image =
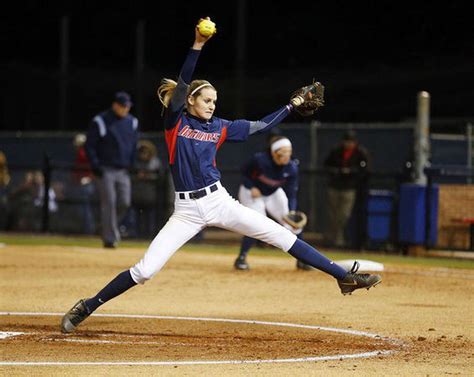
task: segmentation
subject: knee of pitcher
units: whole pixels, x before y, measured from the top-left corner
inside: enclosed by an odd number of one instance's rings
[[[153,278],[153,277],[156,273],[156,271],[153,271],[149,269],[145,269],[134,267],[133,268],[129,270],[132,277],[132,279],[138,284],[143,284],[147,281]]]

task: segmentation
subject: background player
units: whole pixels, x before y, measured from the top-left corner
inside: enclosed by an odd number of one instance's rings
[[[323,165],[327,168],[328,174],[327,194],[328,220],[328,225],[325,235],[325,240],[326,244],[338,247],[347,247],[348,243],[346,239],[345,231],[357,200],[357,196],[362,194],[369,173],[371,169],[372,159],[367,149],[359,143],[355,130],[348,130],[343,136],[341,142],[333,146],[325,160]]]
[[[93,297],[79,300],[64,316],[61,323],[62,332],[70,332],[102,304],[126,291],[138,283],[142,284],[158,273],[175,252],[190,239],[207,226],[215,226],[234,231],[250,237],[256,238],[288,252],[293,256],[331,275],[336,278],[343,294],[348,294],[356,289],[372,287],[382,281],[379,276],[346,271],[303,241],[298,239],[292,232],[269,218],[241,204],[230,196],[220,182],[220,173],[216,166],[216,152],[225,140],[236,141],[245,141],[249,135],[261,132],[266,132],[283,120],[293,110],[293,104],[288,104],[258,121],[239,120],[231,121],[213,116],[217,99],[217,90],[206,80],[192,80],[192,75],[202,48],[212,35],[206,37],[202,36],[196,27],[194,44],[189,51],[177,81],[166,79],[158,90],[159,97],[166,109],[165,116],[165,135],[169,156],[169,162],[176,192],[174,212],[168,221],[151,243],[143,258],[131,269],[123,271]]]
[[[301,238],[303,228],[294,228],[284,221],[284,216],[297,209],[297,194],[299,182],[298,175],[298,160],[292,158],[292,144],[288,138],[276,135],[271,138],[267,152],[256,152],[249,161],[242,167],[243,178],[239,190],[239,201],[244,205],[264,215],[268,213],[271,217]],[[249,265],[246,258],[250,249],[257,241],[253,238],[243,236],[241,244],[240,252],[233,266],[238,270],[249,270]],[[296,268],[307,270],[312,269],[311,267],[298,260]]]

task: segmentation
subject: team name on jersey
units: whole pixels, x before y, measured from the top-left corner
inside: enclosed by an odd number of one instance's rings
[[[220,135],[220,133],[207,133],[200,130],[193,129],[186,125],[181,130],[178,134],[178,136],[202,141],[206,141],[214,143],[218,143]]]

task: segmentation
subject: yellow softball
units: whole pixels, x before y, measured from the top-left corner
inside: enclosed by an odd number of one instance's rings
[[[198,26],[198,30],[201,35],[205,37],[211,36],[212,35],[216,33],[216,28],[215,23],[210,20],[206,19],[204,19],[199,22]]]

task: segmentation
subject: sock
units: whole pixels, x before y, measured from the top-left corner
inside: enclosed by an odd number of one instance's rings
[[[94,312],[97,308],[106,302],[119,295],[123,293],[132,287],[136,285],[132,278],[129,269],[119,274],[100,291],[94,297],[90,298],[85,301],[87,307],[90,313]]]
[[[240,252],[239,257],[245,259],[251,247],[255,244],[256,240],[253,238],[249,238],[251,237],[244,236],[242,239]]]
[[[297,239],[293,246],[292,246],[288,252],[289,254],[305,263],[310,265],[331,275],[337,279],[340,280],[344,279],[348,272],[335,263],[330,260],[311,246],[305,242],[299,239]]]
[[[304,240],[303,233],[302,231],[301,233],[297,234],[297,238],[301,240]],[[300,262],[306,265],[308,265],[302,261],[298,259],[299,260],[297,260],[299,264]]]

